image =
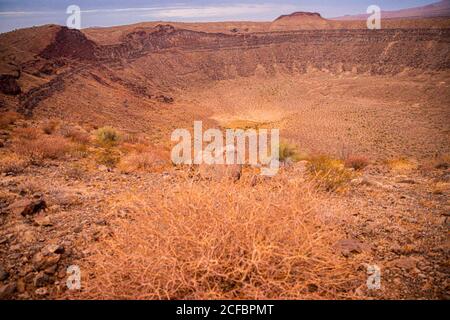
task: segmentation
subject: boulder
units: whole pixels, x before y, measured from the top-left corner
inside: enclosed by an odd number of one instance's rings
[[[414,258],[410,257],[404,257],[397,259],[390,262],[390,266],[396,268],[397,268],[408,271],[416,268],[417,264],[418,261]]]
[[[9,273],[0,265],[0,281],[4,281],[5,280],[9,277]]]
[[[8,207],[7,210],[12,213],[18,215],[27,216],[35,214],[47,208],[45,201],[41,199],[37,200],[32,200],[24,199],[15,202]]]
[[[51,279],[48,275],[42,272],[41,272],[37,274],[33,282],[34,286],[38,288],[43,287],[50,283]]]
[[[2,300],[11,299],[17,288],[17,287],[15,283],[11,283],[0,287],[0,300]]]
[[[0,92],[7,95],[17,95],[21,94],[22,90],[17,82],[17,78],[15,76],[11,75],[3,74],[4,75],[0,75]]]
[[[339,241],[336,243],[336,248],[340,254],[341,254],[345,257],[349,257],[352,255],[359,254],[363,252],[364,251],[368,250],[368,246],[365,244],[357,240],[348,239],[344,239]]]

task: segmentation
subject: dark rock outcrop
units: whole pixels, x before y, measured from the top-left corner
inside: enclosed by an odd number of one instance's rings
[[[19,95],[22,91],[18,83],[17,82],[17,77],[16,77],[12,75],[0,75],[0,92],[7,95]]]
[[[69,58],[77,60],[95,60],[96,56],[97,45],[86,37],[81,31],[64,27],[62,27],[57,33],[55,39],[40,55],[42,57],[46,59],[62,58]]]

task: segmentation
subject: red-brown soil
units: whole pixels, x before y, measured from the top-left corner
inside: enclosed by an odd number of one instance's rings
[[[297,13],[270,22],[186,23],[149,23],[109,28],[92,28],[80,31],[52,25],[19,30],[0,35],[0,268],[2,298],[28,299],[39,298],[224,298],[445,299],[449,297],[448,241],[450,125],[450,31],[448,18],[385,20],[382,30],[366,30],[364,21],[330,21],[317,14]],[[275,179],[262,179],[255,176],[256,169],[245,167],[239,181],[213,181],[193,168],[173,167],[168,161],[171,132],[177,128],[192,128],[194,120],[203,120],[205,127],[280,128],[282,139],[295,146],[303,161],[285,164]],[[65,290],[66,268],[74,263],[84,269],[83,288],[79,293]],[[381,266],[383,286],[379,291],[366,290],[367,263]],[[312,169],[324,154],[331,172],[337,172],[339,189]],[[121,138],[115,144],[101,145],[96,129],[106,126],[115,127]],[[25,199],[30,209],[39,198],[45,200],[47,208],[31,215],[18,213],[17,202]],[[343,166],[351,157],[363,159],[361,172]],[[18,111],[21,119],[8,111]]]

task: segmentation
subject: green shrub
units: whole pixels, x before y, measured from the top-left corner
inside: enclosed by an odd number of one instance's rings
[[[112,146],[117,144],[119,142],[120,136],[117,130],[111,127],[106,126],[101,128],[96,131],[96,138],[98,143],[102,145],[108,146]]]

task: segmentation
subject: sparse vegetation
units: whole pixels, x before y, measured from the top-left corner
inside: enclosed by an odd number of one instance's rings
[[[10,112],[6,112],[0,113],[0,129],[1,129],[5,130],[10,128],[10,126],[14,124],[19,118],[20,120],[20,116],[19,114],[15,112],[9,111]]]
[[[270,123],[268,122],[262,122],[247,120],[235,120],[225,124],[225,128],[230,129],[236,130],[239,129],[245,130],[249,130],[254,129],[252,130],[257,130],[270,127]]]
[[[91,140],[90,135],[82,129],[78,127],[76,127],[69,125],[64,125],[61,129],[61,134],[66,138],[70,138],[73,142],[78,143],[83,145],[88,144]]]
[[[53,134],[56,130],[59,124],[59,122],[55,120],[48,120],[42,125],[42,129],[45,134],[49,135]]]
[[[0,299],[341,299],[399,300],[449,298],[448,262],[450,258],[448,238],[450,181],[449,160],[449,18],[384,19],[382,31],[365,33],[366,21],[335,21],[323,19],[316,13],[298,12],[270,22],[179,23],[175,22],[85,29],[81,32],[55,25],[29,28],[1,34],[0,117]],[[189,151],[199,160],[198,130],[192,131],[194,121],[203,121],[202,129],[278,129],[283,139],[278,149],[282,162],[275,176],[265,176],[264,149],[259,145],[259,165],[174,164],[169,160],[172,146],[194,141]],[[81,267],[81,290],[68,290],[66,281],[73,279],[66,271],[72,265]],[[189,141],[171,141],[175,129],[185,129],[191,133]],[[217,138],[211,131],[202,138],[203,149]],[[378,278],[377,266],[381,272],[381,290],[370,288]],[[254,158],[246,147],[245,160]],[[150,39],[154,47],[142,42]],[[20,114],[3,110],[20,110]],[[406,10],[415,14],[422,10]]]
[[[111,168],[115,168],[118,163],[119,163],[121,155],[118,151],[110,147],[108,148],[104,148],[99,150],[96,155],[95,159],[97,163],[97,164],[107,166],[105,167]]]
[[[280,142],[279,151],[279,159],[281,162],[285,162],[289,160],[294,161],[300,161],[301,157],[299,152],[296,146],[287,142]]]
[[[140,153],[134,152],[123,157],[119,163],[118,167],[121,172],[128,173],[139,171],[155,171],[162,168],[167,165],[167,161],[161,158],[161,156],[154,152],[150,151]]]
[[[35,140],[39,137],[41,133],[37,128],[33,127],[27,127],[23,128],[18,128],[14,130],[13,135],[20,140]]]
[[[28,161],[17,155],[18,154],[11,153],[0,158],[0,172],[8,174],[18,174],[22,173],[27,166],[28,165]]]
[[[389,160],[387,162],[388,165],[392,171],[401,172],[414,170],[418,169],[418,165],[417,161],[403,157],[401,157],[401,158]]]
[[[345,168],[343,161],[334,159],[330,157],[323,155],[318,155],[310,158],[308,163],[307,168],[312,177],[318,182],[320,186],[324,187],[328,191],[338,191],[343,190],[346,186],[352,179],[354,176],[352,172]]]
[[[434,167],[437,169],[448,170],[446,169],[450,168],[450,154],[445,154],[447,155],[443,155],[437,158],[435,161]]]
[[[233,182],[200,184],[192,184],[188,182],[161,186],[150,193],[126,192],[114,200],[116,210],[126,210],[133,219],[119,220],[114,236],[101,244],[97,253],[88,260],[96,277],[85,280],[85,289],[80,296],[84,298],[141,299],[264,299],[349,298],[354,295],[350,288],[359,275],[352,271],[358,260],[342,260],[332,252],[333,243],[340,237],[334,225],[327,225],[311,207],[305,185],[290,186],[283,180],[276,180],[255,190],[247,184],[237,187]],[[258,200],[262,196],[267,202]]]
[[[357,171],[363,170],[365,168],[369,165],[369,161],[367,157],[351,155],[347,157],[344,162],[346,168],[352,168]]]
[[[14,144],[13,149],[16,153],[29,159],[33,162],[38,162],[47,159],[54,160],[63,158],[70,150],[70,145],[64,138],[57,136],[43,136],[38,139],[28,140],[21,140]]]
[[[97,141],[100,145],[107,146],[112,146],[117,145],[118,141],[119,143],[120,136],[117,130],[111,127],[107,126],[101,128],[96,131],[96,137]]]

